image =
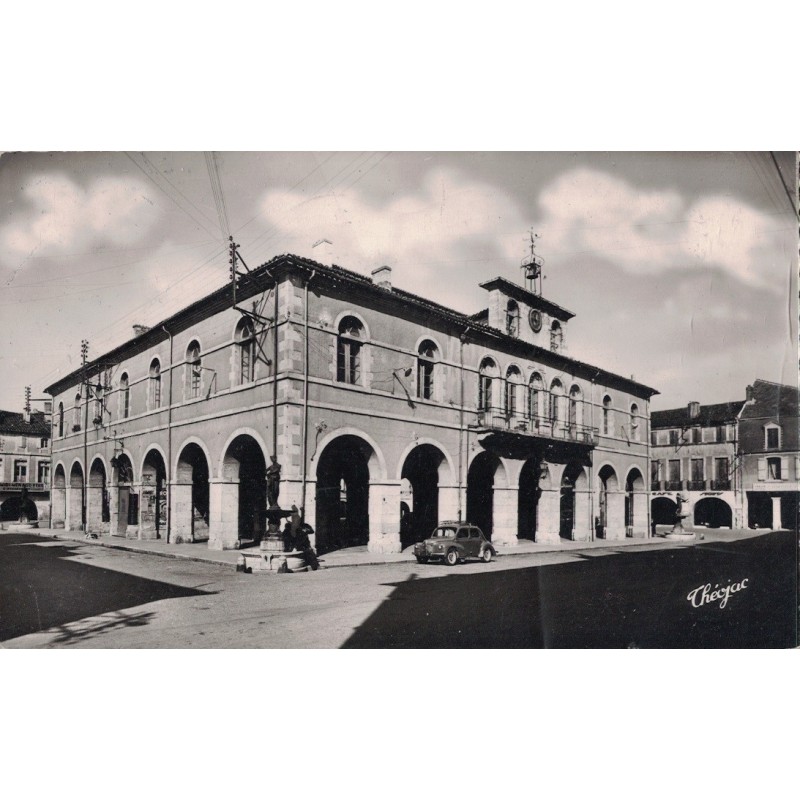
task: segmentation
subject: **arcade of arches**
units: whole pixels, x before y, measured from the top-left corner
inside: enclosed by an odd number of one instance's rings
[[[388,467],[374,442],[356,431],[331,432],[311,458],[306,488],[307,520],[315,528],[315,545],[320,553],[348,547],[366,546],[373,552],[398,552],[427,537],[439,521],[462,518],[476,524],[497,544],[512,545],[519,540],[551,542],[646,535],[648,520],[647,494],[641,470],[634,466],[619,474],[610,463],[594,468],[578,459],[556,464],[536,458],[504,458],[481,448],[464,464],[465,484],[459,487],[453,460],[441,445],[430,440],[413,441],[398,459],[396,468]],[[172,478],[162,450],[154,446],[147,449],[138,469],[128,451],[117,452],[108,462],[98,456],[91,459],[85,488],[81,462],[55,465],[52,502],[53,524],[75,530],[86,524],[87,530],[140,538],[168,538],[174,542],[201,542],[214,549],[233,549],[259,542],[266,531],[266,466],[269,457],[263,443],[245,431],[232,437],[217,462],[203,442],[193,438],[176,447]],[[284,510],[300,504],[299,481],[288,481],[284,471],[279,503]],[[668,515],[669,509],[653,505],[653,514]],[[708,513],[716,521],[722,512],[709,507]]]

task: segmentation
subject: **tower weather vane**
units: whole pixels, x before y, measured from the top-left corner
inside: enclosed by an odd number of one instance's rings
[[[530,233],[530,254],[521,262],[521,268],[524,272],[525,279],[528,290],[540,295],[542,294],[542,284],[544,259],[535,252],[536,239],[541,238],[531,228]]]

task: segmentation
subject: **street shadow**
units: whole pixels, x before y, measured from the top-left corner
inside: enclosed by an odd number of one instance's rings
[[[97,623],[93,633],[90,627],[72,627],[69,623],[161,600],[210,594],[206,592],[174,585],[92,565],[82,545],[28,534],[0,534],[0,641],[55,628],[60,628],[59,642],[96,635],[106,629],[148,624],[152,614],[123,615]]]
[[[356,629],[342,647],[351,648],[780,648],[797,646],[797,538],[791,534],[777,533],[764,537],[683,548],[613,553],[607,557],[535,567],[425,578],[423,573],[395,586],[390,596]],[[710,585],[708,592],[747,579],[747,587],[729,597],[723,608],[720,600],[695,606],[688,596],[695,588]]]

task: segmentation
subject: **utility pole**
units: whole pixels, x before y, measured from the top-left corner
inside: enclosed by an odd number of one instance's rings
[[[88,455],[88,433],[89,383],[86,367],[88,359],[89,344],[88,340],[81,340],[82,381],[81,394],[84,400],[83,463],[83,473],[81,500],[82,510],[82,529],[86,534],[87,530],[87,501],[88,467],[87,463]]]

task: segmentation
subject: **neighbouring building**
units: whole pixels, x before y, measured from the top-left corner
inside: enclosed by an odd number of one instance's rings
[[[673,524],[675,517],[677,493],[689,498],[690,515],[687,524],[729,528],[742,527],[744,517],[741,483],[737,468],[738,444],[738,420],[744,401],[708,405],[692,402],[681,408],[651,412],[651,511],[653,524]]]
[[[708,405],[692,402],[681,408],[651,412],[651,514],[654,525],[673,523],[678,491],[689,499],[689,525],[722,528],[756,527],[774,529],[797,526],[800,485],[800,453],[798,449],[798,388],[757,379],[752,386],[746,387],[746,400]]]
[[[747,400],[740,415],[739,432],[741,455],[742,489],[745,501],[747,523],[750,527],[771,528],[798,528],[798,499],[800,495],[800,448],[798,444],[798,427],[800,420],[798,413],[798,388],[757,379],[753,385],[747,387]]]
[[[54,400],[53,524],[132,537],[205,542],[212,548],[237,548],[259,540],[265,530],[265,469],[274,454],[282,467],[280,507],[297,506],[314,529],[320,551],[361,544],[377,552],[394,552],[427,535],[439,519],[470,519],[496,542],[511,547],[522,538],[550,542],[649,535],[649,400],[656,391],[634,380],[571,358],[568,347],[571,312],[540,295],[531,279],[523,286],[499,277],[484,283],[488,308],[470,316],[393,286],[391,268],[381,266],[369,276],[285,254],[214,292],[52,384],[47,390]]]
[[[21,515],[32,521],[48,522],[49,514],[50,484],[50,426],[46,414],[40,411],[18,413],[0,410],[0,522],[19,520]]]

